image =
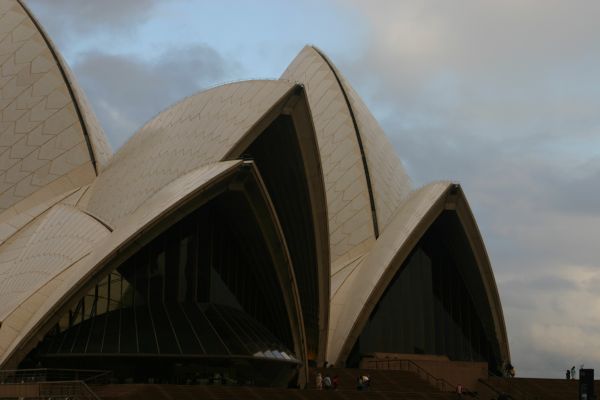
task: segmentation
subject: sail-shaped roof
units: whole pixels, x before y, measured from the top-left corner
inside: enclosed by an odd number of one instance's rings
[[[90,183],[110,158],[111,151],[105,136],[85,98],[83,93],[63,59],[36,20],[20,1],[0,1],[0,66],[2,73],[0,79],[0,211],[0,220],[38,204],[53,196]]]
[[[242,249],[250,259],[273,262],[277,290],[281,290],[297,359],[345,364],[370,320],[421,240],[441,216],[451,212],[464,235],[465,257],[472,261],[463,284],[482,305],[475,307],[498,361],[510,359],[500,300],[483,240],[459,184],[440,181],[415,190],[388,138],[353,88],[328,57],[313,46],[304,47],[279,79],[238,82],[215,87],[180,101],[148,122],[113,156],[105,136],[74,77],[36,20],[18,0],[0,0],[0,300],[0,365],[16,366],[47,335],[74,302],[143,247],[204,206],[222,211],[232,204],[244,204],[257,226],[256,242],[268,250]],[[160,254],[164,268],[185,270],[188,265],[176,258],[182,256],[200,272],[199,262],[188,254],[188,237]],[[162,273],[150,262],[148,271],[150,281]],[[231,202],[224,194],[234,192],[248,202]],[[221,263],[229,254],[212,255],[209,263]],[[238,207],[226,218],[240,217]],[[180,254],[165,264],[164,259],[175,253]],[[242,294],[250,305],[251,291]],[[231,298],[236,289],[232,287],[226,292]],[[205,231],[205,238],[217,231]],[[236,234],[223,229],[220,234]]]

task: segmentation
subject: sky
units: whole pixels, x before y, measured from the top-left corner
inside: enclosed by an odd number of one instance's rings
[[[451,180],[462,183],[489,252],[504,311],[513,363],[519,376],[560,378],[571,365],[600,368],[600,23],[600,1],[588,0],[345,0],[265,1],[138,0],[25,0],[44,26],[77,76],[106,132],[114,150],[119,148],[141,125],[174,102],[203,89],[234,80],[278,77],[305,44],[314,44],[326,52],[366,102],[390,138],[416,188],[434,180]]]

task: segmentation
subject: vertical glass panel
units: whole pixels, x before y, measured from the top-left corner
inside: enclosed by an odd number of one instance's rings
[[[361,356],[377,352],[438,354],[447,356],[453,360],[487,360],[492,370],[496,368],[498,345],[492,350],[492,339],[486,335],[483,320],[474,305],[476,301],[481,302],[485,299],[474,299],[471,293],[484,293],[477,287],[468,287],[464,274],[468,274],[469,285],[483,285],[470,249],[460,248],[461,242],[455,238],[464,233],[455,215],[448,211],[434,223],[407,259],[388,287],[372,313],[355,347],[353,358],[358,361]],[[487,314],[485,320],[491,321]]]
[[[120,323],[120,319],[121,311],[117,310],[106,314],[105,332],[102,350],[103,353],[114,354],[119,353],[119,332],[121,328]]]
[[[244,195],[238,192],[226,195],[194,212],[149,242],[112,272],[108,273],[63,317],[55,332],[49,335],[40,348],[51,355],[71,354],[95,356],[85,360],[116,360],[106,355],[128,354],[128,361],[137,356],[156,361],[164,356],[165,365],[186,364],[191,356],[202,356],[202,360],[211,359],[210,364],[231,356],[251,357],[259,353],[281,358],[284,353],[293,356],[293,344],[287,311],[276,268],[263,232],[253,212]]]

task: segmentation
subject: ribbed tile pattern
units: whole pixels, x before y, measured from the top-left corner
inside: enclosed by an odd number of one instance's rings
[[[42,202],[35,206],[11,217],[6,219],[5,221],[0,222],[0,245],[3,243],[33,220],[66,197],[77,192],[74,188],[73,190],[67,192],[60,195],[49,198],[47,201]]]
[[[357,257],[346,264],[338,267],[337,271],[332,271],[331,280],[331,292],[330,297],[333,298],[336,294],[339,289],[343,286],[345,282],[349,277],[360,265],[366,254],[364,254]]]
[[[55,276],[86,255],[90,253],[94,245],[108,235],[108,230],[101,224],[91,217],[72,207],[58,204],[28,225],[4,243],[0,248],[0,320],[4,319],[20,303]]]
[[[86,96],[71,70],[66,63],[59,55],[63,70],[72,89],[81,113],[84,117],[84,121],[92,149],[98,172],[101,172],[108,164],[113,154],[112,149],[102,128]]]
[[[305,47],[282,75],[282,79],[304,83],[306,88],[318,142],[325,185],[330,234],[330,248],[332,264],[343,264],[368,250],[375,240],[369,196],[361,154],[352,120],[342,92],[333,72],[322,57],[311,47]]]
[[[88,208],[90,212],[112,226],[138,208],[141,204],[166,185],[181,176],[195,169],[223,159],[232,146],[239,140],[280,100],[294,87],[290,83],[282,81],[248,81],[221,86],[190,97],[164,111],[138,131],[114,156],[110,164],[92,185]]]
[[[78,167],[92,168],[91,159],[81,123],[72,97],[54,56],[34,22],[16,0],[0,0],[0,212],[22,201],[54,181],[77,170],[78,174],[87,178],[90,174]],[[90,110],[85,110],[84,118],[92,114]]]
[[[46,236],[67,235],[70,227],[76,232],[79,239],[73,238],[64,242],[69,243],[69,258],[74,258],[72,250],[79,249],[79,254],[86,253],[73,263],[65,263],[60,272],[50,279],[36,282],[30,295],[8,315],[2,313],[0,329],[0,364],[6,362],[12,351],[21,345],[20,341],[32,330],[41,319],[48,315],[56,304],[60,302],[68,291],[85,283],[84,277],[94,270],[107,255],[123,247],[146,227],[166,212],[175,210],[180,201],[191,194],[202,190],[207,184],[238,167],[242,161],[227,161],[208,165],[193,171],[170,183],[153,196],[133,213],[125,218],[121,227],[110,234],[102,225],[92,218],[68,206],[60,205],[62,209],[69,209],[82,218],[76,218],[81,221],[91,221],[76,228],[72,224],[67,226],[59,224],[60,220],[54,221],[52,233],[48,231]],[[4,246],[0,247],[0,259],[8,262],[17,258],[23,252],[23,248],[30,245],[31,239],[42,224],[42,216],[12,237],[14,251],[9,251],[9,255],[5,256]],[[66,197],[62,202],[68,202],[77,192]],[[94,234],[92,230],[103,232],[101,237]],[[86,225],[89,229],[89,234],[84,233]],[[93,244],[93,249],[88,251],[89,246]],[[86,238],[94,240],[92,244]],[[93,237],[99,237],[97,242]]]
[[[411,189],[411,182],[394,150],[394,148],[378,123],[359,96],[340,72],[336,68],[336,73],[342,84],[350,103],[362,140],[374,197],[379,229],[380,233],[384,231],[403,199],[407,196]]]

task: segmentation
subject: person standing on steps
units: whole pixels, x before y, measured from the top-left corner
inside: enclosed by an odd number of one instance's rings
[[[318,390],[322,390],[323,386],[323,378],[320,372],[317,372],[315,380],[316,389]]]
[[[575,366],[572,366],[571,371],[571,379],[576,379],[576,371]]]
[[[332,388],[332,382],[330,377],[327,373],[323,379],[323,386],[325,389],[326,390],[331,390]]]
[[[568,368],[566,371],[566,380],[570,380],[571,378],[570,374],[570,370]]]

